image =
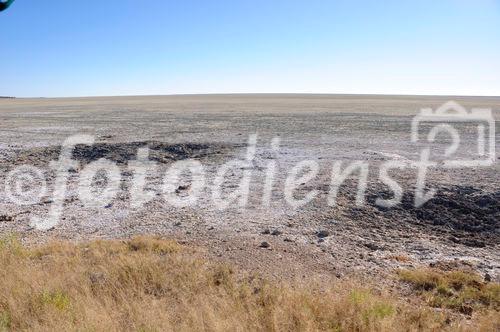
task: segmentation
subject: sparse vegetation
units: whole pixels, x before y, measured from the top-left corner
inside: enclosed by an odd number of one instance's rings
[[[138,237],[128,240],[95,241],[78,244],[55,242],[32,248],[24,247],[14,237],[0,241],[0,330],[114,330],[156,331],[169,330],[243,331],[312,331],[317,330],[340,331],[366,331],[469,330],[472,323],[477,329],[494,330],[498,325],[498,288],[483,288],[478,301],[485,301],[481,296],[488,296],[488,305],[484,304],[484,311],[468,323],[462,316],[454,317],[443,311],[437,311],[426,306],[410,305],[385,291],[375,290],[368,285],[349,281],[330,286],[292,285],[272,283],[257,277],[235,272],[231,267],[201,259],[191,250],[171,241],[153,237]],[[472,287],[476,281],[457,274],[442,281],[443,275],[423,276],[416,273],[401,272],[402,278],[429,292],[437,289],[442,284],[456,292],[459,283],[464,290]]]
[[[420,293],[431,306],[436,307],[453,309],[465,314],[471,314],[475,310],[493,309],[497,312],[500,310],[500,284],[489,282],[483,282],[481,276],[469,271],[442,271],[435,269],[422,269],[418,270],[405,270],[398,272],[401,280],[408,282]]]

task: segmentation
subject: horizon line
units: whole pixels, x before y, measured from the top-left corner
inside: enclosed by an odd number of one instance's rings
[[[486,98],[500,98],[500,95],[484,95],[448,94],[409,94],[387,93],[326,93],[304,92],[226,92],[222,93],[184,93],[162,94],[141,94],[95,95],[67,96],[62,96],[50,97],[44,96],[30,97],[0,96],[0,99],[63,99],[86,98],[108,98],[131,97],[171,97],[194,96],[247,96],[266,95],[270,96],[275,95],[286,95],[290,96],[295,95],[324,96],[385,96],[408,97],[457,97],[461,98],[465,97]]]

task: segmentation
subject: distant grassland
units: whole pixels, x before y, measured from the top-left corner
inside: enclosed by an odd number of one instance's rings
[[[175,242],[154,237],[138,237],[128,240],[106,240],[83,243],[54,242],[36,247],[25,248],[13,236],[0,241],[0,330],[115,331],[127,330],[134,331],[317,331],[434,331],[438,330],[461,331],[496,331],[500,328],[499,297],[499,285],[495,283],[483,283],[477,276],[458,272],[440,272],[433,270],[401,271],[394,276],[410,287],[410,294],[407,299],[390,290],[376,290],[368,284],[354,281],[343,281],[327,287],[316,285],[293,285],[268,282],[259,277],[235,272],[231,267],[201,259],[192,249],[181,246]]]

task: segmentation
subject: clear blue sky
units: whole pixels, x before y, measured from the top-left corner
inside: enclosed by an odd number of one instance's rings
[[[329,1],[301,0],[198,1],[182,0],[108,0],[104,1],[50,0],[16,0],[7,11],[0,13],[0,55],[0,95],[25,96],[71,96],[149,94],[257,92],[377,93],[486,95],[500,95],[500,0]]]

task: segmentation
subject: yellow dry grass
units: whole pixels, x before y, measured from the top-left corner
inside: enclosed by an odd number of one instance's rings
[[[320,330],[337,331],[410,331],[465,330],[493,330],[498,327],[498,311],[491,310],[469,321],[459,317],[450,321],[448,313],[423,306],[410,305],[383,291],[375,291],[371,288],[351,281],[329,286],[313,286],[287,285],[267,282],[263,279],[235,272],[229,266],[200,259],[193,251],[180,246],[175,242],[154,237],[139,237],[128,240],[111,240],[82,243],[54,242],[42,246],[26,248],[13,238],[4,239],[0,244],[0,330],[81,331],[312,331]]]
[[[500,309],[500,284],[492,282],[483,282],[481,277],[473,272],[469,271],[444,271],[428,268],[430,269],[408,270],[399,271],[399,275],[402,280],[411,284],[425,299],[431,306],[436,307],[453,309],[465,314],[471,314],[475,311],[480,310],[492,310],[498,312]]]

